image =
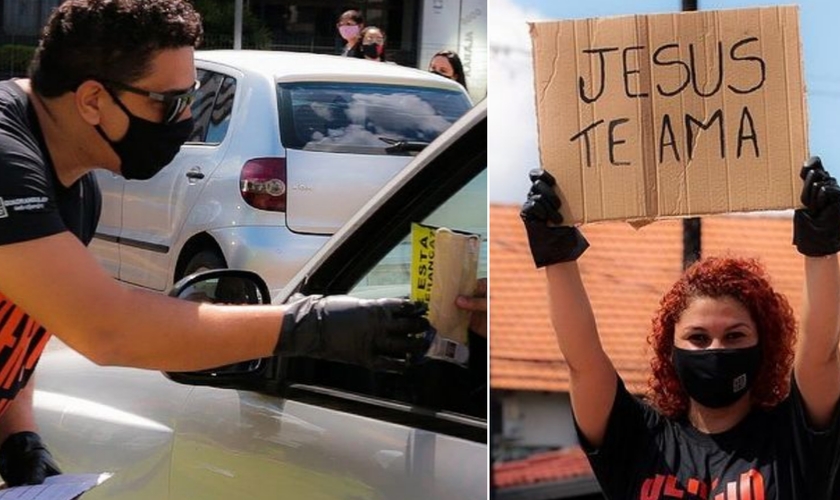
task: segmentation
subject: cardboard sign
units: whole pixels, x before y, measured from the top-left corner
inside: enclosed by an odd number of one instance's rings
[[[800,188],[799,169],[808,156],[806,109],[797,6],[775,7],[531,23],[541,165],[558,179],[564,219],[568,224],[605,220],[630,220],[797,207]]]

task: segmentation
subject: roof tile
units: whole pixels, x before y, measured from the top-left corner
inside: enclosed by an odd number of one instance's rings
[[[493,481],[498,488],[506,488],[528,484],[549,481],[567,480],[572,478],[593,475],[589,462],[580,446],[571,448],[535,454],[525,459],[498,463],[494,464]]]

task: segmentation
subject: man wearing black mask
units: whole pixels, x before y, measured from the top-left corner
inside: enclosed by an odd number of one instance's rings
[[[572,409],[579,438],[607,499],[778,499],[837,499],[840,462],[840,425],[837,412],[840,395],[840,271],[837,254],[840,249],[840,188],[815,157],[803,166],[802,207],[794,215],[794,243],[804,257],[806,289],[800,338],[796,343],[796,322],[786,298],[773,290],[761,266],[753,260],[728,257],[706,258],[691,266],[663,297],[649,337],[653,354],[649,401],[638,399],[628,392],[599,341],[595,319],[576,262],[589,246],[579,229],[563,225],[553,176],[543,171],[531,171],[532,186],[521,212],[536,267],[545,267],[552,320],[560,347],[569,366]]]
[[[52,333],[97,364],[130,366],[157,370],[190,371],[275,355],[302,355],[374,367],[381,357],[401,357],[424,346],[418,334],[427,328],[422,309],[407,301],[387,299],[372,302],[348,297],[307,297],[285,306],[232,306],[192,303],[123,287],[109,277],[87,250],[99,217],[100,195],[91,170],[100,167],[129,179],[149,179],[172,160],[193,129],[190,108],[197,87],[193,53],[202,36],[201,19],[187,0],[66,0],[54,12],[44,30],[30,70],[30,79],[0,82],[0,474],[8,485],[36,484],[59,469],[37,434],[32,415],[33,372],[44,347]]]

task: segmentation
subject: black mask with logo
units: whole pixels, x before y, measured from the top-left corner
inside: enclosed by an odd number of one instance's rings
[[[731,405],[740,399],[749,389],[753,383],[761,363],[761,347],[757,345],[747,348],[727,349],[691,350],[673,348],[673,363],[682,386],[693,400],[708,408],[721,408]]]
[[[117,141],[110,140],[99,125],[95,125],[95,129],[112,148],[121,161],[121,175],[128,180],[146,180],[151,178],[171,162],[182,146],[188,139],[194,127],[194,121],[192,117],[169,124],[152,122],[139,117],[130,112],[118,98],[115,94],[109,91],[115,102],[129,118],[128,130],[123,138]]]

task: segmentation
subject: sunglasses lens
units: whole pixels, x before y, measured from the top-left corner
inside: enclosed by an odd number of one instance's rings
[[[181,116],[192,101],[192,97],[182,97],[174,100],[170,103],[169,108],[167,114],[166,123],[173,123],[177,121]]]
[[[174,98],[170,101],[166,116],[166,123],[170,124],[176,122],[182,116],[186,109],[192,105],[196,98],[196,93],[200,85],[199,81],[196,81],[193,89],[189,92]]]

